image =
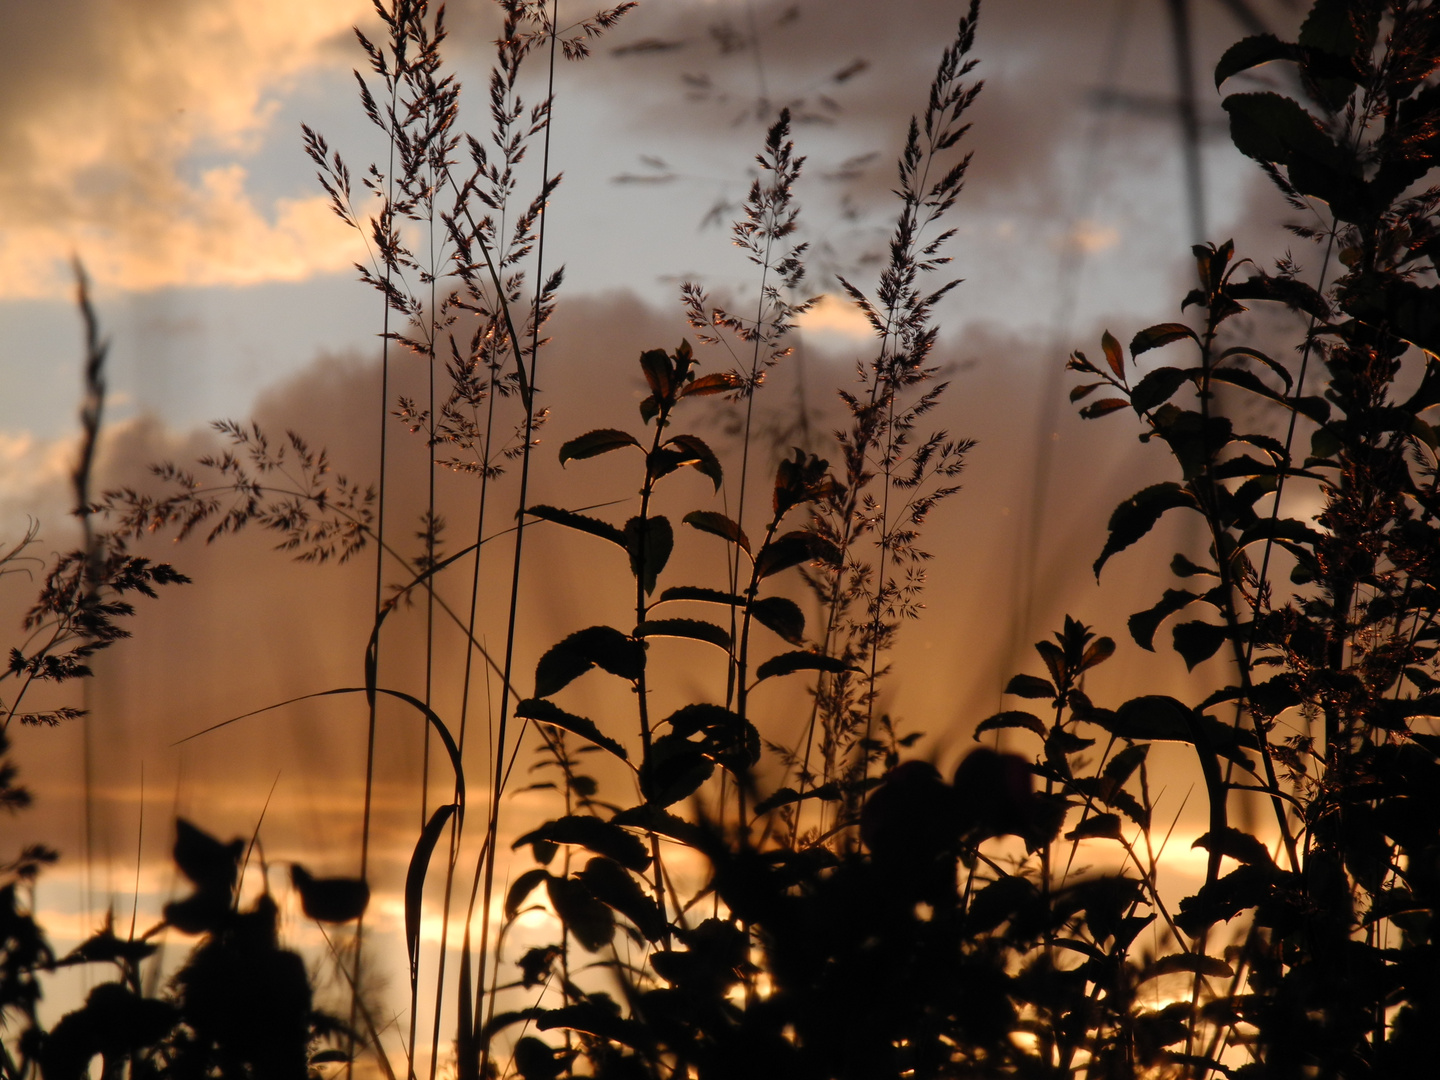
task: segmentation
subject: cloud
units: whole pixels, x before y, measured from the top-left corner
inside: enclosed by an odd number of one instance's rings
[[[119,5],[91,0],[61,0],[45,4],[11,5],[0,60],[0,297],[54,296],[68,286],[63,261],[78,250],[100,285],[139,291],[177,284],[243,284],[343,268],[354,260],[356,243],[316,196],[267,198],[254,194],[241,160],[259,150],[284,96],[320,65],[339,62],[352,25],[368,14],[365,0],[198,0]]]

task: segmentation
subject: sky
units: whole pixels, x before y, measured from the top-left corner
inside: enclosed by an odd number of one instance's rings
[[[365,247],[330,211],[301,146],[300,123],[319,129],[356,169],[383,151],[356,103],[354,26],[375,31],[364,0],[0,0],[0,520],[0,539],[13,540],[37,517],[43,555],[70,543],[65,478],[75,455],[81,337],[70,260],[83,262],[112,348],[103,482],[143,484],[148,461],[192,459],[216,446],[208,420],[259,418],[274,432],[295,426],[354,477],[374,477],[379,305],[352,269]],[[930,613],[911,627],[887,705],[929,735],[922,752],[952,764],[1013,671],[1035,669],[1027,645],[1071,612],[1123,643],[1106,687],[1185,684],[1178,659],[1145,657],[1125,639],[1124,616],[1149,604],[1166,579],[1157,560],[1116,559],[1101,590],[1088,571],[1113,505],[1166,471],[1120,424],[1080,424],[1065,401],[1064,355],[1175,316],[1188,285],[1190,236],[1166,6],[1158,0],[988,0],[975,46],[985,87],[973,109],[968,184],[953,213],[952,271],[965,280],[941,309],[939,358],[952,384],[936,423],[976,442],[960,493],[933,518]],[[635,355],[688,334],[677,299],[680,282],[696,279],[720,298],[753,297],[755,277],[727,235],[775,109],[792,108],[796,149],[807,158],[798,189],[802,237],[812,245],[806,290],[825,299],[799,324],[800,358],[773,380],[777,422],[802,393],[820,431],[838,421],[834,394],[869,348],[868,327],[843,300],[835,274],[871,282],[893,218],[894,157],[962,8],[947,0],[646,0],[580,62],[557,72],[551,162],[563,175],[546,224],[550,255],[567,270],[542,388],[552,416],[542,454],[590,426],[634,424]],[[320,872],[347,873],[363,760],[354,711],[313,705],[176,747],[175,740],[229,716],[330,685],[354,685],[369,619],[369,568],[299,567],[251,536],[162,550],[198,582],[142,612],[134,638],[108,655],[90,692],[106,816],[88,915],[77,912],[77,859],[50,874],[57,937],[74,939],[112,892],[157,911],[170,887],[168,816],[190,814],[222,836],[248,834],[273,782],[267,829],[272,856],[331,860]],[[1255,169],[1231,149],[1209,72],[1223,49],[1246,32],[1227,2],[1192,0],[1207,240],[1235,237],[1262,264],[1285,251],[1283,209]],[[26,821],[68,854],[79,850],[79,729],[23,734],[17,753],[42,806]],[[527,586],[563,603],[537,604],[527,641],[553,640],[606,600],[585,557],[556,545]],[[496,23],[487,2],[451,3],[448,54],[463,88],[461,125],[484,131],[484,88]],[[412,728],[389,738],[396,778],[383,797],[389,930],[417,810],[407,792],[420,766]],[[543,500],[569,505],[632,493],[575,463],[537,479]],[[1293,4],[1268,0],[1251,9],[1282,34],[1299,19]],[[521,797],[515,826],[549,813],[539,796]],[[7,577],[4,612],[20,611],[25,591]],[[441,497],[463,506],[465,489],[447,483]],[[565,0],[561,24],[589,9]]]

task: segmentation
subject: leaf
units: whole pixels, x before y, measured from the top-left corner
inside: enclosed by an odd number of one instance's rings
[[[1193,842],[1192,848],[1202,848],[1208,851],[1218,850],[1220,854],[1231,858],[1243,864],[1251,864],[1274,868],[1275,864],[1266,845],[1253,835],[1228,826],[1218,834],[1207,832]]]
[[[596,536],[614,543],[623,548],[627,545],[624,534],[620,529],[609,523],[592,517],[545,505],[533,505],[526,512],[533,516]]]
[[[568,712],[548,701],[538,698],[521,700],[515,707],[515,716],[550,724],[575,734],[606,750],[622,760],[628,760],[628,754],[623,745],[603,734],[591,720]]]
[[[1293,379],[1289,371],[1281,364],[1258,350],[1248,346],[1237,346],[1225,349],[1217,359],[1221,361],[1236,356],[1247,357],[1260,363],[1267,367],[1283,381],[1287,393],[1293,385]]]
[[[1196,506],[1194,497],[1176,482],[1164,482],[1143,489],[1117,507],[1109,520],[1109,535],[1102,551],[1093,566],[1097,579],[1101,570],[1110,557],[1127,548],[1147,534],[1165,512],[1176,508]]]
[[[1259,65],[1277,60],[1301,60],[1304,54],[1300,46],[1282,41],[1272,34],[1266,33],[1243,39],[1228,48],[1218,63],[1214,73],[1215,85],[1217,89],[1227,80],[1237,74]]]
[[[1187,324],[1168,322],[1150,326],[1136,333],[1130,345],[1132,358],[1144,352],[1187,338],[1199,344],[1199,340],[1195,332]]]
[[[670,619],[647,620],[636,626],[635,637],[642,638],[665,636],[685,638],[710,643],[728,652],[731,642],[729,632],[718,625],[700,620],[675,618]]]
[[[542,868],[532,868],[515,879],[507,893],[504,908],[506,917],[513,919],[520,907],[534,889],[551,876],[548,871]]]
[[[236,839],[226,845],[182,818],[177,818],[173,857],[178,867],[200,891],[223,893],[227,898],[234,887],[238,872],[239,862],[245,847],[244,840]]]
[[[1291,183],[1298,192],[1325,200],[1336,216],[1352,222],[1363,203],[1363,183],[1355,171],[1355,165],[1325,132],[1316,119],[1292,99],[1271,92],[1232,94],[1221,103],[1229,115],[1232,141],[1241,152],[1255,160],[1285,166]]]
[[[1174,648],[1185,660],[1188,669],[1193,670],[1197,665],[1215,654],[1227,638],[1228,632],[1225,627],[1199,621],[1192,621],[1176,625],[1172,631]]]
[[[424,884],[433,850],[444,827],[457,808],[455,804],[444,804],[437,807],[424,827],[413,851],[407,872],[404,895],[406,937],[412,987],[418,977],[420,924]]]
[[[651,393],[660,402],[671,400],[674,392],[674,367],[670,356],[662,349],[655,349],[642,352],[639,361]]]
[[[626,547],[630,557],[632,573],[642,581],[646,595],[653,593],[659,574],[667,563],[673,548],[673,531],[667,518],[660,516],[644,518],[637,516],[627,521],[623,533]]]
[[[1044,739],[1048,733],[1048,728],[1038,717],[1029,712],[1017,710],[1007,710],[995,714],[981,721],[975,729],[974,736],[977,742],[980,735],[988,731],[1006,728],[1022,728],[1032,731]]]
[[[546,652],[537,664],[535,697],[542,698],[552,695],[592,667],[598,666],[610,673],[631,680],[638,679],[644,668],[645,658],[643,643],[608,626],[592,626],[569,636]]]
[[[551,876],[545,881],[550,900],[557,914],[582,947],[593,954],[613,941],[615,930],[614,917],[609,908],[592,896],[587,888],[577,879]]]
[[[808,670],[837,673],[847,671],[859,671],[860,669],[835,657],[831,657],[807,650],[782,653],[759,665],[755,672],[757,683],[771,677],[790,674],[797,671]]]
[[[751,550],[750,543],[743,530],[737,523],[720,513],[711,511],[692,511],[682,519],[683,523],[703,532],[718,536],[735,544],[749,554]]]
[[[1098,813],[1085,818],[1076,828],[1065,834],[1065,839],[1072,840],[1099,838],[1122,840],[1121,823],[1118,815],[1111,813]]]
[[[1124,365],[1123,356],[1119,342],[1107,329],[1102,335],[1102,347],[1107,363],[1117,378],[1124,379]]]
[[[685,386],[679,394],[680,398],[721,393],[740,389],[744,384],[744,378],[734,372],[728,371],[700,376]]]
[[[639,441],[627,432],[618,429],[605,428],[594,430],[564,443],[559,452],[559,461],[563,467],[569,460],[591,458],[627,446],[641,447]]]
[[[665,447],[676,447],[682,455],[679,463],[691,466],[711,480],[717,493],[722,483],[723,471],[718,458],[704,441],[693,435],[678,435],[668,441]]]
[[[578,876],[594,897],[629,919],[649,941],[656,942],[665,935],[665,920],[655,901],[625,869],[613,860],[598,857],[590,860]]]
[[[645,870],[651,860],[641,839],[612,822],[588,815],[571,815],[548,822],[513,842],[512,849],[540,840],[556,844],[570,844],[582,846],[597,854],[606,856],[637,872]]]
[[[743,607],[745,602],[743,597],[726,591],[694,586],[673,586],[661,591],[659,602],[682,601],[696,601],[714,603],[729,606]]]
[[[292,883],[300,894],[302,907],[306,916],[314,920],[338,924],[357,919],[365,912],[370,896],[368,884],[363,879],[339,878],[316,879],[300,864],[296,863],[291,866]]]
[[[818,561],[833,565],[838,564],[840,553],[831,542],[810,530],[794,530],[774,539],[760,551],[756,564],[756,572],[759,579],[767,578],[783,570],[811,561]]]
[[[1004,693],[1031,699],[1052,699],[1057,695],[1054,685],[1048,680],[1035,676],[1020,674],[1013,677],[1005,688]]]
[[[1129,406],[1130,402],[1124,399],[1111,397],[1099,400],[1082,408],[1078,414],[1084,419],[1094,419],[1120,410]]]
[[[758,599],[750,605],[750,613],[754,619],[778,635],[787,642],[794,645],[804,644],[805,618],[800,606],[787,598],[777,596]]]
[[[1130,404],[1139,413],[1145,413],[1169,400],[1180,386],[1193,379],[1195,374],[1195,369],[1182,369],[1170,367],[1162,367],[1146,374],[1131,392]]]
[[[1224,960],[1200,952],[1173,954],[1158,958],[1147,965],[1138,979],[1141,983],[1162,975],[1176,973],[1200,974],[1220,978],[1230,978],[1234,976],[1234,970]]]
[[[1128,627],[1134,641],[1146,650],[1154,651],[1153,642],[1154,635],[1160,624],[1170,615],[1181,610],[1193,602],[1202,598],[1202,594],[1191,592],[1187,590],[1166,589],[1161,600],[1150,609],[1131,615],[1128,621]]]

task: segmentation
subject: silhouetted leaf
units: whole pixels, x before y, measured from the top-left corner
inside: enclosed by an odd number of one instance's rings
[[[685,638],[710,643],[728,652],[731,643],[729,632],[718,625],[700,620],[676,618],[666,619],[646,620],[637,626],[634,636],[642,639],[665,636]]]
[[[1194,369],[1182,369],[1170,367],[1162,367],[1145,375],[1131,392],[1130,403],[1136,411],[1142,413],[1147,412],[1168,401],[1178,388],[1194,378]]]
[[[771,541],[759,554],[756,565],[758,577],[764,579],[788,568],[812,561],[819,561],[835,566],[841,555],[832,543],[810,530],[796,530],[782,535]]]
[[[524,699],[515,706],[515,716],[551,724],[576,734],[613,754],[623,760],[628,760],[628,755],[623,745],[600,732],[593,721],[564,711],[548,701],[538,698]]]
[[[542,868],[533,868],[524,872],[515,879],[507,893],[504,907],[506,918],[513,918],[521,906],[529,896],[541,883],[550,877],[549,872]]]
[[[650,942],[658,941],[665,933],[665,921],[655,901],[623,867],[611,860],[597,857],[590,860],[579,875],[591,894],[630,920]]]
[[[784,675],[803,670],[810,670],[828,672],[859,671],[859,669],[838,658],[807,651],[793,651],[776,655],[758,666],[755,670],[756,683],[774,676]]]
[[[533,505],[526,512],[533,516],[572,528],[609,541],[623,548],[626,544],[624,533],[614,525],[592,517],[545,505]]]
[[[406,937],[412,987],[418,975],[420,924],[424,885],[429,863],[435,846],[443,829],[456,809],[455,804],[443,804],[436,809],[424,827],[412,853],[407,873],[404,893]]]
[[[1004,693],[1031,699],[1053,699],[1056,695],[1056,690],[1053,684],[1048,680],[1035,676],[1020,674],[1011,678],[1005,689]]]
[[[1129,616],[1128,627],[1133,639],[1143,648],[1153,652],[1153,637],[1161,622],[1170,615],[1181,610],[1193,602],[1200,599],[1202,595],[1185,590],[1167,589],[1158,603],[1149,610]]]
[[[563,1070],[565,1062],[549,1044],[533,1036],[524,1036],[515,1043],[512,1052],[512,1057],[515,1069],[524,1080],[555,1080]]]
[[[1229,633],[1225,627],[1199,621],[1192,621],[1176,625],[1172,631],[1174,648],[1184,659],[1189,670],[1193,670],[1195,666],[1214,655],[1225,641]]]
[[[302,909],[307,917],[317,921],[340,924],[359,918],[367,908],[370,895],[369,885],[363,880],[346,878],[314,878],[299,862],[291,865],[291,879],[301,898]]]
[[[641,580],[646,594],[653,593],[659,574],[667,563],[673,548],[673,531],[667,518],[660,516],[644,518],[636,516],[627,521],[624,530],[625,545],[630,556],[632,573]]]
[[[681,455],[680,464],[689,465],[710,479],[716,491],[720,488],[723,477],[722,467],[715,454],[704,441],[694,435],[677,435],[664,444],[668,448],[673,448]]]
[[[659,602],[682,601],[696,601],[714,603],[729,606],[744,607],[745,600],[737,594],[715,589],[690,586],[673,586],[661,591]]]
[[[594,457],[627,446],[642,446],[632,435],[622,430],[605,428],[594,430],[564,443],[559,452],[559,460],[562,466],[570,460]]]
[[[592,667],[597,666],[610,673],[631,680],[638,679],[644,668],[645,658],[643,643],[608,626],[593,626],[572,634],[546,652],[537,664],[535,697],[542,698],[552,695]]]
[[[713,774],[715,762],[703,752],[703,744],[694,743],[680,735],[671,733],[654,740],[640,771],[641,787],[647,803],[659,807],[667,807],[693,794]]]
[[[708,374],[698,377],[684,387],[679,394],[679,398],[727,392],[739,389],[745,384],[743,378],[736,373],[728,371]]]
[[[1292,99],[1271,92],[1232,94],[1221,103],[1229,115],[1232,142],[1242,153],[1259,161],[1285,166],[1291,183],[1299,192],[1326,200],[1335,214],[1345,220],[1353,220],[1362,198],[1363,187],[1351,160],[1312,116]]]
[[[1188,339],[1199,344],[1199,340],[1193,329],[1184,323],[1168,322],[1150,326],[1136,333],[1130,345],[1132,357],[1137,356],[1147,351],[1184,339]]]
[[[757,599],[750,607],[751,615],[755,620],[775,633],[790,644],[799,645],[804,642],[805,616],[797,603],[784,597],[773,596]]]
[[[240,860],[245,848],[244,840],[237,839],[225,845],[182,818],[176,821],[176,840],[173,851],[173,856],[178,867],[199,889],[229,894],[235,884]]]
[[[1303,51],[1298,45],[1281,41],[1272,34],[1266,33],[1242,39],[1228,48],[1217,65],[1214,75],[1215,85],[1217,89],[1228,79],[1239,73],[1262,64],[1282,59],[1298,61],[1303,57]]]
[[[551,876],[545,880],[549,898],[557,914],[582,947],[594,954],[613,940],[615,929],[614,918],[609,908],[594,898],[583,884],[576,879]]]
[[[1065,834],[1065,839],[1070,840],[1093,838],[1122,839],[1120,818],[1114,813],[1100,813],[1091,815],[1082,821],[1076,828]]]
[[[1254,864],[1274,868],[1275,864],[1265,844],[1252,835],[1232,827],[1226,827],[1219,835],[1218,843],[1215,838],[1216,834],[1209,832],[1205,833],[1192,844],[1192,848],[1202,848],[1208,851],[1217,850],[1222,854],[1244,864]]]
[[[1116,377],[1124,380],[1124,366],[1123,355],[1119,341],[1107,330],[1102,333],[1102,348],[1108,365]]]
[[[975,729],[974,736],[977,740],[984,732],[1006,728],[1023,728],[1031,731],[1044,738],[1048,733],[1048,727],[1040,718],[1026,711],[1010,710],[997,713],[981,721]]]
[[[1102,551],[1093,568],[1098,579],[1101,570],[1110,557],[1127,548],[1148,533],[1164,513],[1175,508],[1196,506],[1193,496],[1177,483],[1165,482],[1145,488],[1118,506],[1111,516],[1109,523],[1109,535]]]
[[[727,539],[749,553],[751,549],[748,539],[739,525],[724,515],[717,512],[707,511],[694,511],[684,515],[683,522],[698,530]]]
[[[1161,957],[1146,965],[1139,978],[1140,983],[1163,975],[1179,972],[1206,975],[1219,978],[1231,978],[1235,975],[1233,969],[1221,959],[1198,952],[1173,954]]]
[[[1129,406],[1130,402],[1125,399],[1112,397],[1101,399],[1082,408],[1079,414],[1083,419],[1094,419],[1120,410]]]
[[[612,822],[588,815],[571,815],[547,823],[514,841],[513,849],[538,840],[559,844],[572,844],[582,846],[595,853],[609,857],[633,870],[642,871],[649,865],[650,858],[641,839]]]

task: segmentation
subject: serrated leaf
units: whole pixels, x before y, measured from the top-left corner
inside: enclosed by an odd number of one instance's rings
[[[1074,840],[1093,838],[1122,839],[1120,817],[1109,812],[1089,815],[1076,828],[1065,834],[1065,839]]]
[[[628,755],[623,745],[603,734],[591,720],[568,712],[548,701],[538,698],[521,700],[515,707],[516,717],[548,723],[577,735],[606,750],[622,760],[628,760]]]
[[[860,670],[840,659],[808,651],[794,651],[780,654],[759,665],[755,672],[757,682],[776,676],[780,676],[803,670],[810,670],[835,673]]]
[[[827,540],[810,530],[796,530],[777,537],[763,548],[756,561],[756,571],[759,579],[767,578],[786,569],[812,561],[819,561],[834,564],[840,558],[838,550]]]
[[[646,620],[636,627],[635,634],[636,638],[644,638],[665,636],[685,638],[710,643],[728,652],[731,642],[729,632],[718,625],[700,620],[677,618],[669,619]]]
[[[1194,377],[1195,369],[1182,369],[1170,367],[1162,367],[1146,374],[1132,391],[1130,402],[1137,412],[1145,413],[1168,401],[1179,388]]]
[[[578,876],[593,896],[630,920],[650,942],[657,942],[665,934],[665,920],[654,900],[620,864],[602,857],[590,859]]]
[[[1053,699],[1056,695],[1056,689],[1050,681],[1037,676],[1018,674],[1011,679],[1005,688],[1004,693],[1026,698],[1037,699]]]
[[[1109,535],[1102,551],[1093,568],[1098,580],[1101,570],[1110,557],[1127,548],[1147,534],[1164,513],[1172,509],[1195,506],[1194,497],[1176,482],[1165,482],[1145,488],[1118,506],[1111,516],[1109,523]]]
[[[1128,407],[1131,403],[1123,398],[1103,398],[1079,410],[1079,415],[1084,419],[1092,419],[1101,417]]]
[[[743,607],[745,602],[743,597],[737,594],[711,588],[691,586],[673,586],[662,590],[658,602],[685,601],[695,601],[713,603],[728,606]]]
[[[995,714],[981,721],[975,729],[974,736],[977,742],[980,735],[988,731],[1006,728],[1021,728],[1032,731],[1044,739],[1048,733],[1048,728],[1040,718],[1031,713],[1020,710],[1007,710]]]
[[[625,547],[625,538],[622,530],[607,522],[585,515],[545,505],[533,505],[525,511],[533,516],[605,539],[623,548]]]
[[[693,435],[677,435],[665,444],[667,448],[675,448],[681,455],[680,464],[689,465],[711,479],[715,490],[718,491],[722,483],[723,471],[718,458],[704,441]]]
[[[667,518],[660,516],[643,518],[636,516],[627,521],[623,534],[626,548],[630,558],[632,573],[641,580],[646,594],[652,593],[673,549],[673,531]]]
[[[1137,356],[1144,352],[1184,339],[1189,339],[1198,343],[1198,337],[1188,325],[1174,322],[1168,322],[1150,326],[1136,333],[1130,345],[1132,357]]]
[[[682,519],[683,523],[703,532],[718,536],[735,544],[749,554],[751,550],[750,543],[743,530],[737,523],[720,513],[711,511],[692,511]]]
[[[735,372],[728,371],[708,374],[695,379],[684,387],[679,394],[680,398],[728,392],[740,389],[744,384],[744,378]]]
[[[1107,330],[1102,333],[1102,348],[1108,365],[1117,378],[1124,379],[1124,363],[1122,350],[1119,341]]]
[[[1154,651],[1153,638],[1159,626],[1165,619],[1201,598],[1202,594],[1191,592],[1187,590],[1167,589],[1159,602],[1149,609],[1131,615],[1128,621],[1128,627],[1134,641],[1147,651]]]
[[[569,460],[591,458],[627,446],[641,447],[636,438],[623,430],[608,428],[594,430],[570,440],[563,444],[559,452],[559,460],[563,467]]]
[[[646,870],[651,860],[641,839],[612,822],[588,815],[572,815],[551,821],[512,842],[513,849],[538,840],[555,844],[569,844],[582,846],[596,854],[606,856],[637,872]]]
[[[1218,63],[1214,73],[1215,85],[1217,89],[1227,80],[1235,75],[1254,67],[1277,60],[1299,61],[1303,56],[1303,50],[1294,44],[1282,41],[1272,34],[1266,33],[1245,38],[1229,47]]]
[[[672,360],[663,348],[643,351],[639,361],[652,396],[659,401],[672,400],[674,371]]]
[[[1233,827],[1228,826],[1218,833],[1207,832],[1193,842],[1192,848],[1200,848],[1210,851],[1214,850],[1243,864],[1276,867],[1267,846],[1254,836]]]
[[[590,894],[589,890],[577,879],[550,876],[545,880],[549,898],[557,914],[581,946],[591,953],[597,952],[613,941],[615,930],[614,917],[610,909]]]
[[[593,626],[572,634],[546,652],[537,664],[535,697],[542,698],[552,695],[592,667],[597,666],[615,675],[631,680],[638,679],[644,668],[645,654],[642,643],[610,627]]]
[[[750,605],[750,613],[755,620],[775,633],[788,643],[799,646],[804,642],[805,618],[800,606],[787,598],[777,596],[758,599]]]

